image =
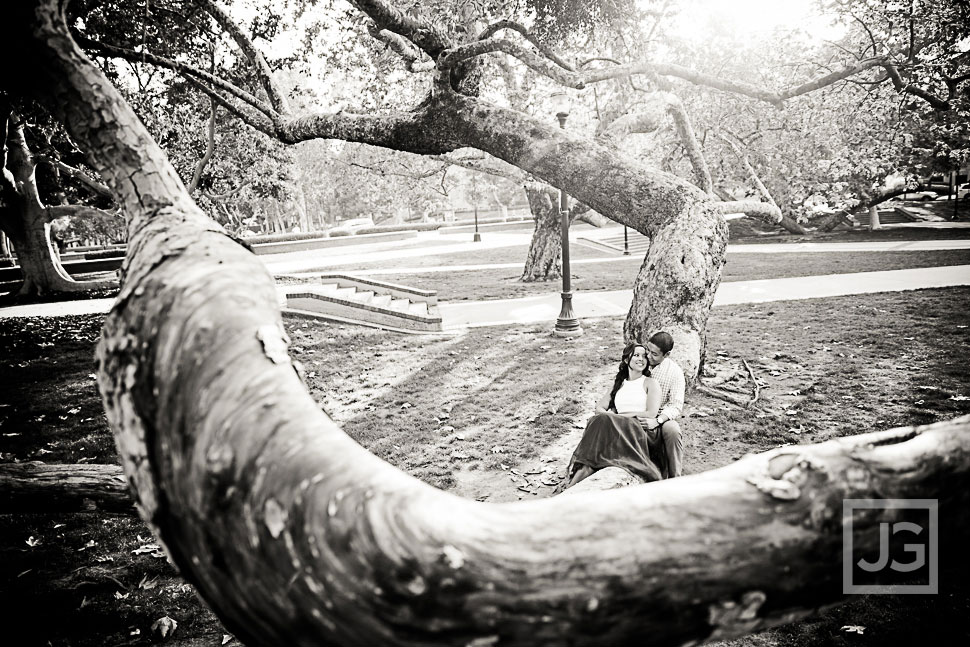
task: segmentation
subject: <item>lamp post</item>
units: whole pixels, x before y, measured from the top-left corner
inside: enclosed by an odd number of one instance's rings
[[[475,229],[474,231],[473,242],[481,242],[481,237],[478,228],[478,213],[477,200],[474,206],[474,225]]]
[[[567,196],[564,191],[560,188],[560,208],[562,259],[562,304],[561,311],[557,319],[554,332],[557,336],[568,337],[581,335],[583,331],[573,312],[570,279],[569,241],[568,234],[569,224]],[[551,98],[553,107],[561,129],[565,128],[566,120],[569,114],[569,97],[563,92],[558,92],[553,94]]]
[[[628,238],[627,227],[628,226],[624,225],[624,250],[623,255],[630,255],[628,244]]]

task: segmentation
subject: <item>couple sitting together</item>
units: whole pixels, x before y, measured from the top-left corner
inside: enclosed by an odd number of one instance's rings
[[[633,343],[625,347],[612,390],[597,403],[596,414],[588,421],[584,434],[569,463],[566,478],[557,489],[557,493],[578,483],[602,468],[612,466],[621,468],[647,482],[681,475],[683,448],[678,421],[684,403],[685,381],[683,370],[668,356],[673,347],[673,338],[667,332],[657,332],[644,344]]]

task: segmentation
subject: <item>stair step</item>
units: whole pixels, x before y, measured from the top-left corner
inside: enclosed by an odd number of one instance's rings
[[[365,304],[371,304],[372,301],[375,295],[375,291],[365,290],[358,290],[354,296],[354,300],[360,303]]]
[[[382,308],[388,308],[392,300],[391,295],[387,294],[380,294],[374,296],[371,300],[371,305]]]
[[[333,296],[339,298],[350,300],[355,300],[354,297],[357,291],[355,287],[348,287],[344,288],[338,288],[333,292]]]
[[[408,312],[409,307],[411,303],[409,299],[401,298],[392,298],[392,299],[389,305],[389,309],[401,312]]]
[[[428,316],[428,310],[427,303],[423,301],[416,302],[411,302],[408,308],[408,312],[413,315],[424,316]]]

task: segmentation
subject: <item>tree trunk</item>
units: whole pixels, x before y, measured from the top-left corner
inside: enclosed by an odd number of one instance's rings
[[[713,208],[710,204],[700,203],[685,210],[681,217],[674,219],[653,236],[636,280],[631,308],[624,326],[624,337],[628,340],[646,341],[653,333],[663,330],[671,334],[674,340],[674,356],[684,372],[689,384],[693,383],[702,368],[706,343],[706,323],[725,259],[728,231],[724,219],[713,220],[706,211]]]
[[[878,210],[876,206],[869,206],[869,231],[874,231],[880,229],[880,224]]]
[[[50,465],[39,462],[28,462],[16,464],[0,464],[0,514],[26,513],[81,512],[101,511],[134,514],[138,512],[135,508],[121,467],[116,465]]]
[[[531,212],[535,221],[534,232],[522,274],[519,280],[523,282],[550,281],[562,278],[562,241],[559,210],[559,197],[557,191],[548,186],[537,183],[528,183],[525,188]]]
[[[233,242],[192,203],[164,155],[114,89],[71,43],[65,25],[46,4],[38,21],[16,2],[0,27],[0,45],[31,57],[38,72],[28,89],[65,121],[72,136],[90,153],[131,218],[126,283],[107,319],[98,351],[99,382],[121,459],[145,519],[180,570],[234,634],[248,645],[522,645],[681,644],[732,637],[796,619],[842,599],[842,501],[847,498],[938,498],[941,539],[959,546],[970,538],[966,508],[970,500],[970,419],[802,447],[786,447],[704,474],[607,492],[496,506],[458,498],[417,481],[377,459],[344,435],[310,398],[289,357],[273,281],[257,258]],[[676,240],[699,235],[712,255],[723,251],[724,221],[710,216],[707,205],[686,199],[672,206],[674,221],[651,228],[655,247],[673,254],[669,262],[653,257],[659,271],[688,285],[658,309],[681,307],[687,289],[704,299],[715,276],[709,271],[696,281],[685,273],[701,252]],[[878,547],[881,523],[897,519],[896,511],[876,510],[853,525],[853,547]],[[949,569],[967,553],[945,546]],[[901,575],[890,568],[880,575],[887,583]]]
[[[7,204],[0,211],[0,225],[12,244],[24,279],[19,290],[20,295],[36,294],[41,295],[57,292],[76,292],[112,286],[114,282],[91,281],[79,282],[73,280],[63,268],[51,240],[50,214],[41,201],[36,182],[35,166],[23,135],[22,128],[11,121],[3,126],[8,128],[7,141],[8,146],[4,170],[14,179],[14,183],[5,187],[5,200]]]

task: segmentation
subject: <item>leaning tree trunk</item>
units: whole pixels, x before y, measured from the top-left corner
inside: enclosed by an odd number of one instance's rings
[[[99,383],[119,453],[143,515],[182,573],[236,636],[249,645],[517,645],[682,644],[729,637],[793,620],[842,598],[842,500],[863,497],[939,498],[940,537],[966,543],[970,492],[970,420],[846,439],[811,447],[785,447],[714,472],[620,490],[509,505],[482,504],[437,491],[378,460],[344,435],[310,398],[288,355],[273,281],[257,258],[235,243],[194,205],[164,155],[104,76],[77,50],[49,0],[36,18],[16,2],[0,26],[0,47],[30,55],[38,75],[25,87],[64,119],[73,137],[91,153],[131,219],[125,284],[107,319],[99,348]],[[717,223],[695,199],[665,205],[689,223],[682,229],[668,222],[652,230],[656,244],[678,255],[687,251],[670,240],[680,232],[716,239],[724,232],[702,230],[701,223]],[[854,525],[852,538],[861,549],[878,545],[881,524],[895,512],[874,512]],[[965,559],[965,551],[952,550],[949,560]],[[710,273],[695,288],[704,295]]]
[[[22,210],[19,226],[15,225],[7,231],[14,248],[23,277],[23,281],[19,290],[20,295],[34,294],[43,295],[55,292],[76,292],[102,288],[115,285],[111,282],[99,281],[75,281],[62,266],[54,249],[50,234],[50,224],[45,208],[29,208]]]
[[[113,283],[94,281],[75,282],[62,266],[54,249],[51,238],[50,214],[41,201],[37,185],[34,165],[20,126],[11,121],[8,126],[6,165],[5,169],[15,181],[5,188],[5,199],[7,203],[0,212],[0,224],[13,246],[23,277],[19,294],[48,294],[52,292],[74,292],[106,287]]]
[[[560,222],[558,192],[546,185],[538,183],[528,183],[525,188],[531,212],[535,221],[534,231],[523,272],[519,280],[523,282],[549,281],[562,278],[562,242]]]

